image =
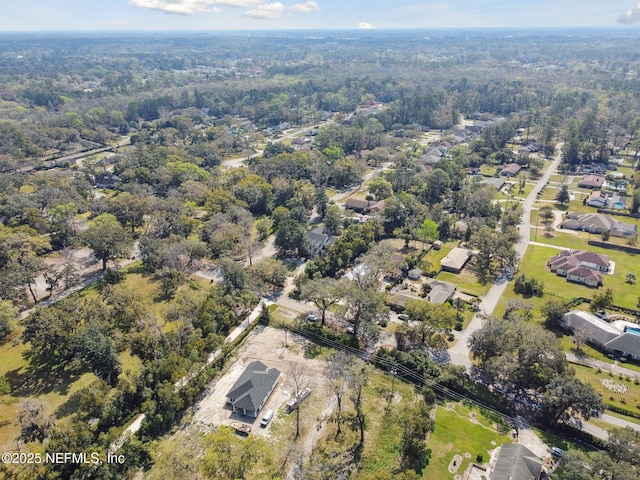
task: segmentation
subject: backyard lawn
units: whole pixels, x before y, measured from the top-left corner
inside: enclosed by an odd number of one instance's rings
[[[554,232],[554,236],[549,238],[538,234],[538,242],[568,248],[588,250],[597,253],[608,255],[615,264],[614,274],[603,274],[604,288],[611,288],[614,293],[614,304],[628,308],[635,308],[640,294],[640,285],[636,284],[632,285],[626,282],[626,274],[630,272],[640,275],[637,269],[638,255],[588,245],[586,241],[588,234],[581,233],[577,235],[561,234]],[[546,292],[542,304],[547,301],[549,292],[561,300],[569,300],[579,297],[591,298],[595,293],[601,291],[602,287],[597,289],[566,281],[565,277],[560,277],[546,269],[546,264],[550,258],[558,253],[557,248],[535,245],[530,245],[520,263],[519,271],[544,282]],[[539,299],[532,299],[536,304]]]
[[[462,460],[456,474],[461,476],[472,461],[476,463],[476,455],[482,454],[484,463],[489,459],[489,452],[504,443],[511,443],[510,438],[504,433],[497,430],[495,422],[485,416],[477,409],[456,403],[446,403],[437,407],[435,431],[430,435],[428,446],[431,450],[431,459],[423,475],[424,479],[453,479],[455,475],[449,472],[449,466],[455,454],[462,455]],[[506,432],[505,427],[499,427],[502,431]]]

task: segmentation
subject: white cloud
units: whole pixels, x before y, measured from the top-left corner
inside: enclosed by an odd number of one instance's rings
[[[220,10],[215,5],[246,8],[259,6],[263,4],[263,0],[129,0],[129,4],[136,7],[158,10],[168,13],[187,15],[192,15],[204,12],[216,12]]]
[[[617,22],[621,24],[629,24],[640,23],[640,2],[636,6],[630,9],[624,14],[618,18]]]
[[[121,20],[123,19],[119,20],[115,20],[109,21],[104,22],[105,25],[119,27],[126,25],[126,20]]]
[[[317,12],[321,11],[319,4],[315,1],[308,1],[304,3],[298,3],[291,6],[289,10],[300,13],[310,13],[315,11]]]
[[[357,28],[360,29],[374,29],[376,28],[374,24],[369,22],[360,22],[357,24]]]
[[[245,15],[253,18],[264,19],[272,19],[279,18],[282,14],[285,9],[285,7],[282,3],[278,2],[272,3],[266,3],[259,5],[254,9],[249,10],[245,12]]]

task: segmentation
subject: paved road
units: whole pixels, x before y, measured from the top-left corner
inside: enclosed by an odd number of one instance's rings
[[[482,327],[484,316],[492,313],[508,285],[508,281],[505,276],[501,275],[492,286],[479,305],[480,311],[475,315],[467,328],[461,332],[456,332],[457,341],[455,345],[448,350],[451,364],[463,365],[469,370],[472,365],[469,355],[468,341],[472,334]],[[562,157],[561,150],[563,144],[559,143],[556,148],[555,158],[522,204],[523,213],[520,228],[520,239],[515,248],[518,257],[522,258],[530,242],[531,213],[537,195],[549,180],[561,162]]]

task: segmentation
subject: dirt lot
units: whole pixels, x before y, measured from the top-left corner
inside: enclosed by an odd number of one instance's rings
[[[323,371],[327,362],[304,358],[304,347],[306,342],[303,338],[284,331],[259,325],[247,338],[237,352],[237,358],[222,377],[210,386],[205,397],[195,407],[193,421],[205,430],[213,426],[230,425],[234,420],[251,425],[253,434],[268,436],[272,425],[278,423],[279,418],[285,416],[287,423],[293,416],[286,415],[285,404],[289,400],[292,387],[290,376],[291,365],[296,362],[302,365],[305,378],[312,390],[312,396],[304,402],[307,409],[313,404],[323,403],[328,397],[323,384]],[[262,410],[273,409],[276,414],[267,428],[260,428],[260,417],[255,419],[234,413],[226,404],[226,395],[248,364],[258,359],[270,368],[277,368],[281,373],[278,385]],[[316,405],[323,410],[326,405]]]

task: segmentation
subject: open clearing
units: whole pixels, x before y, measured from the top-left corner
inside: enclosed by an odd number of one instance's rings
[[[303,338],[284,331],[259,325],[247,338],[236,353],[236,358],[224,375],[209,387],[204,397],[195,407],[193,422],[207,429],[214,426],[229,425],[235,420],[251,425],[253,434],[269,435],[272,425],[289,420],[289,416],[285,411],[285,405],[291,396],[292,386],[290,372],[292,364],[302,365],[305,378],[312,390],[312,395],[302,404],[307,409],[317,406],[323,409],[324,400],[328,398],[324,391],[323,371],[327,363],[321,360],[303,358],[306,341]],[[237,380],[248,364],[258,359],[270,368],[277,368],[281,373],[278,385],[262,410],[270,408],[275,412],[273,419],[267,428],[260,428],[260,416],[256,419],[234,413],[226,404],[226,394]],[[291,414],[291,420],[295,414]]]

